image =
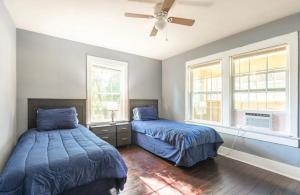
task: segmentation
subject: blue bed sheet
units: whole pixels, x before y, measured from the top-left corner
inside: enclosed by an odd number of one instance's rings
[[[219,134],[213,129],[205,126],[193,125],[178,122],[170,120],[164,120],[160,120],[144,121],[132,121],[132,129],[135,133],[134,134],[134,142],[140,146],[153,153],[176,163],[176,165],[189,167],[195,164],[200,161],[205,160],[208,158],[217,156],[217,151],[219,147],[223,144],[223,140]]]
[[[213,129],[209,127],[204,126],[187,124],[170,120],[160,119],[162,120],[142,121],[132,121],[132,129],[137,132],[146,134],[163,141],[179,149],[185,150],[192,147],[204,144],[213,143],[220,145],[223,143],[223,140],[219,134]]]
[[[14,195],[25,194],[58,194],[66,190],[82,185],[87,184],[99,179],[116,179],[116,187],[122,190],[126,181],[127,173],[127,168],[122,158],[119,153],[115,148],[99,138],[80,124],[78,128],[65,130],[57,130],[40,132],[34,129],[29,130],[22,135],[15,148],[0,178],[0,194]]]
[[[182,150],[182,151],[171,145],[158,139],[156,139],[148,135],[136,132],[133,132],[133,142],[139,146],[163,158],[173,162],[178,166],[190,167],[194,165],[200,161],[207,160],[208,158],[212,158],[217,156],[217,149],[214,144],[205,144],[193,147],[190,148],[186,150]]]

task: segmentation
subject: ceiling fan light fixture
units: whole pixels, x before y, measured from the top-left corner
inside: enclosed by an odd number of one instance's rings
[[[158,19],[155,23],[155,28],[158,30],[162,30],[166,27],[167,23],[164,19]]]

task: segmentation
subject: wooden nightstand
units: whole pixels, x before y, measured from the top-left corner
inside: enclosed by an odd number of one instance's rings
[[[125,123],[120,123],[116,124],[117,134],[117,146],[119,146],[130,145],[131,143],[131,124],[127,122]]]
[[[90,130],[94,133],[100,138],[104,140],[112,145],[116,147],[117,146],[116,133],[116,126],[114,125],[106,124],[104,125],[100,125],[90,126]]]
[[[116,147],[119,146],[131,145],[131,127],[130,123],[126,122],[124,123],[110,124],[96,125],[92,125],[90,126],[90,130],[94,133],[100,138],[104,140],[112,145]]]

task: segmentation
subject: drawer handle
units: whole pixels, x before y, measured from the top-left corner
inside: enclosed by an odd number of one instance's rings
[[[109,139],[109,137],[101,137],[104,139]]]
[[[128,138],[121,138],[123,141],[128,140]]]
[[[121,128],[123,130],[127,130],[127,128],[123,128],[125,127]]]
[[[104,129],[100,131],[108,132],[110,130]]]

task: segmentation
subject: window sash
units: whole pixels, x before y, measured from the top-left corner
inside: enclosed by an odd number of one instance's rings
[[[217,109],[219,110],[218,113],[217,118],[218,118],[217,120],[213,120],[216,115],[213,114],[215,114],[214,111],[215,108],[210,104],[213,103],[213,100],[208,100],[208,97],[213,95],[220,96],[222,95],[221,92],[216,92],[218,93],[192,93],[191,96],[191,119],[193,120],[197,120],[215,122],[220,122],[222,117],[221,108],[222,101],[222,97],[221,97],[219,102],[220,104]],[[202,95],[207,98],[205,102],[206,104],[206,106],[202,106],[194,107],[194,102],[193,100],[196,95]],[[203,119],[203,116],[207,113],[200,114],[200,119],[195,118],[193,117],[197,114],[193,111],[196,109],[202,110],[206,109],[207,110],[208,108],[209,115],[208,119]],[[201,115],[203,115],[202,117],[201,119]],[[217,99],[216,101],[218,101]]]
[[[258,101],[251,101],[250,96],[256,94],[262,93],[266,95],[265,102],[265,107],[264,111],[272,111],[276,110],[278,112],[285,112],[287,109],[287,96],[283,102],[285,105],[283,110],[278,110],[268,107],[269,100],[268,99],[268,94],[274,92],[283,92],[287,93],[288,79],[287,77],[288,73],[288,62],[286,62],[286,67],[283,67],[275,69],[269,69],[269,57],[277,54],[273,52],[281,52],[286,53],[286,59],[288,59],[287,45],[261,50],[259,50],[231,57],[232,77],[232,88],[233,86],[232,92],[233,110],[241,111],[244,110],[249,110],[251,109],[244,109],[236,108],[236,102],[235,98],[237,94],[242,93],[248,94],[248,108],[250,104],[254,104]],[[264,56],[265,60],[266,58],[265,65],[265,69],[260,71],[255,71],[251,72],[251,65],[250,61],[254,58],[259,58],[259,56]],[[285,80],[283,82],[283,87],[270,87],[269,84],[271,80],[271,74],[275,74],[277,73],[284,73]],[[251,81],[251,76],[262,76],[265,78],[260,82],[261,89],[256,83],[256,88],[253,88]],[[242,59],[247,61],[248,65],[248,72],[241,73],[241,61]],[[243,84],[247,84],[242,86],[241,78],[248,80]],[[282,80],[278,79],[277,81],[279,82]],[[236,71],[237,66],[239,70]],[[277,82],[274,79],[273,82]],[[238,61],[238,64],[235,63]],[[258,77],[255,78],[258,79]]]
[[[122,76],[119,79],[118,84],[120,85],[119,92],[111,92],[113,91],[112,86],[113,88],[112,83],[105,83],[108,85],[106,86],[102,84],[103,80],[98,80],[98,77],[102,78],[105,73],[101,72],[103,70],[109,70],[112,72],[106,72],[106,74],[110,74],[110,76],[114,76],[113,74],[119,73],[122,75],[122,71],[121,70],[97,65],[93,65],[92,69],[92,74],[95,74],[99,73],[101,75],[94,75],[93,80],[92,82],[96,82],[100,88],[96,92],[92,91],[91,105],[93,106],[95,104],[94,100],[95,101],[99,103],[99,105],[97,105],[102,107],[101,111],[98,111],[98,114],[91,112],[91,122],[93,123],[109,121],[111,120],[111,117],[108,110],[105,107],[105,103],[108,102],[115,102],[120,106],[119,110],[115,112],[115,119],[119,120],[122,117],[120,113],[125,112],[121,109],[123,108],[122,103],[123,96],[121,87],[122,83]],[[119,101],[114,101],[115,97]],[[90,111],[95,111],[92,107]],[[100,72],[93,72],[94,71],[98,71],[100,70]],[[105,88],[108,86],[108,89]],[[107,81],[111,82],[111,80]]]
[[[222,74],[221,61],[219,60],[215,60],[211,61],[199,64],[195,64],[189,67],[189,89],[190,93],[189,98],[189,116],[191,120],[196,120],[205,121],[208,123],[221,123],[222,119]],[[195,119],[194,116],[195,116],[194,109],[194,104],[193,99],[195,95],[207,95],[205,96],[214,95],[219,95],[221,96],[219,108],[218,107],[219,113],[219,121],[214,121],[212,116],[213,112],[213,107],[211,106],[209,107],[210,111],[210,115],[209,119]],[[217,69],[221,69],[218,71],[220,72],[220,76],[211,75],[204,78],[194,78],[193,73],[198,70],[202,68],[207,68],[212,67],[212,69],[214,65]],[[197,90],[193,90],[195,89],[194,85],[196,81],[200,82],[202,80],[206,80],[206,85],[203,89]],[[216,84],[220,90],[212,90],[213,82],[217,82],[217,84]],[[215,81],[214,79],[220,79],[220,84],[219,81]],[[204,109],[203,107],[199,107],[198,109]],[[207,86],[210,85],[210,87]]]
[[[88,123],[93,124],[101,123],[110,121],[112,119],[107,117],[102,120],[93,120],[92,115],[92,105],[93,105],[92,101],[95,101],[95,96],[112,96],[117,97],[118,95],[120,100],[119,107],[119,111],[115,112],[116,116],[119,115],[119,121],[127,121],[128,119],[128,82],[128,63],[107,59],[91,56],[87,56],[87,96],[88,102],[87,100],[88,106],[87,105],[88,110],[87,113]],[[118,71],[121,73],[120,80],[120,86],[119,91],[114,91],[111,89],[107,89],[100,91],[101,90],[96,91],[96,92],[92,90],[92,72],[94,68],[99,68],[109,70]],[[98,81],[93,81],[96,82]]]

